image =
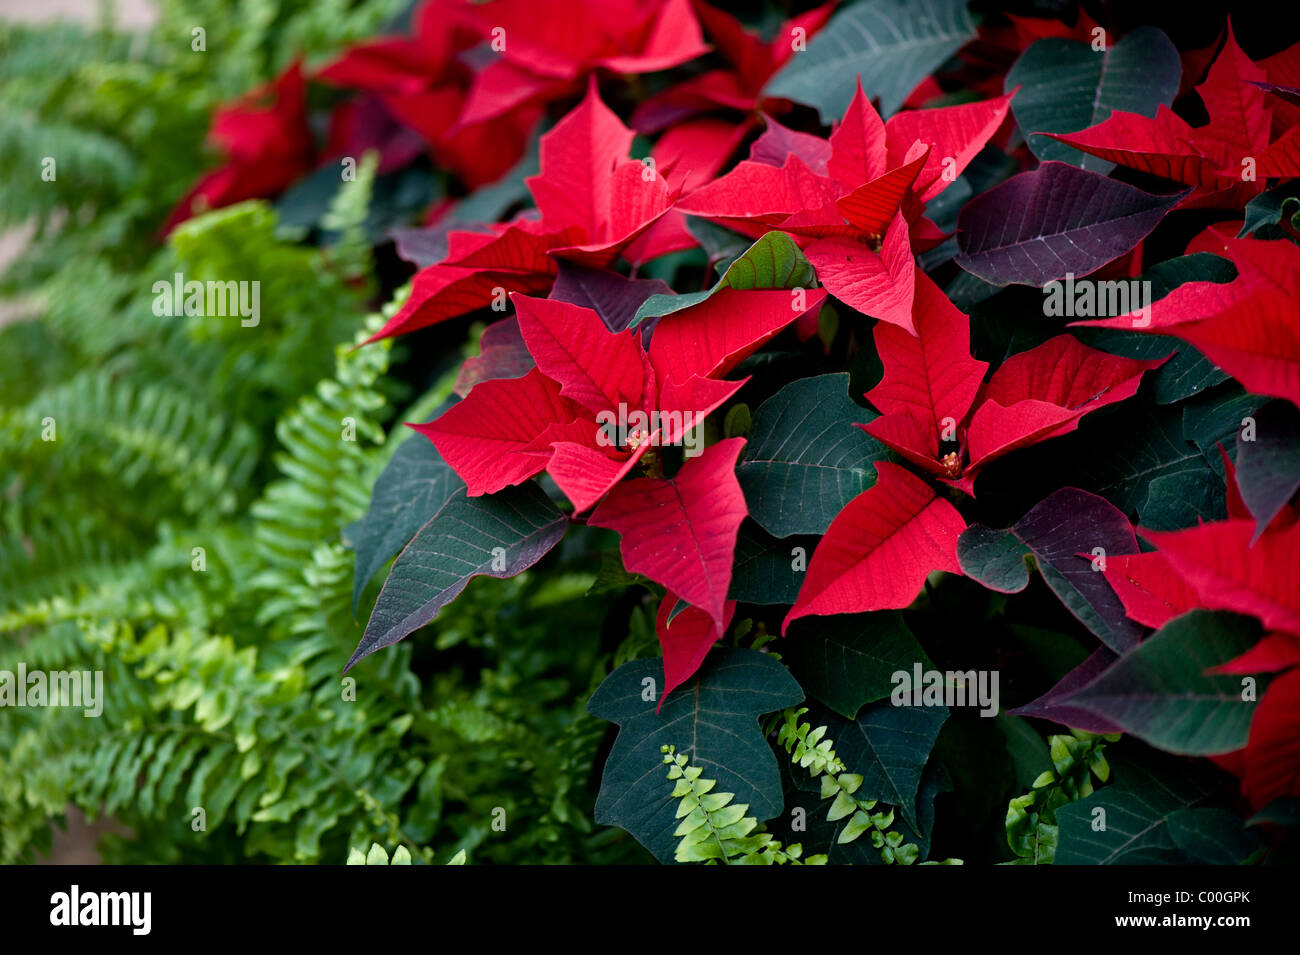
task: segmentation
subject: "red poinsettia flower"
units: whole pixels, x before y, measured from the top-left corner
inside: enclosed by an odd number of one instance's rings
[[[947,108],[900,112],[884,123],[859,87],[850,107],[828,141],[788,130],[773,122],[753,146],[749,160],[681,200],[677,208],[755,236],[776,228],[798,237],[822,284],[836,297],[860,311],[911,331],[914,264],[913,240],[924,247],[942,236],[923,216],[924,203],[938,195],[963,170],[1006,117],[1012,94],[993,100]]]
[[[1289,128],[1274,141],[1274,112],[1265,89],[1270,74],[1264,66],[1252,62],[1239,47],[1229,25],[1226,41],[1203,83],[1195,88],[1210,118],[1206,126],[1194,127],[1163,105],[1153,117],[1117,110],[1103,122],[1075,133],[1049,135],[1073,147],[1115,163],[1195,187],[1194,191],[1179,205],[1183,208],[1240,208],[1263,189],[1266,178],[1300,174],[1300,134]],[[1288,71],[1293,60],[1300,59],[1300,47],[1274,58],[1274,75]]]
[[[986,363],[970,357],[969,317],[959,311],[924,273],[917,273],[913,314],[916,336],[882,322],[874,330],[877,349],[884,366],[884,379],[865,396],[883,415],[861,427],[921,469],[970,494],[981,468],[1009,452],[1073,431],[1086,413],[1135,395],[1143,373],[1163,363],[1125,358],[1084,346],[1071,335],[1061,335],[1006,360],[985,383]]]
[[[735,17],[700,0],[693,0],[692,5],[709,38],[729,64],[727,68],[713,69],[675,85],[639,105],[632,118],[632,125],[641,132],[655,132],[680,123],[699,114],[723,108],[748,113],[761,109],[774,114],[789,109],[788,101],[762,97],[761,92],[767,82],[808,39],[821,30],[834,12],[839,0],[834,0],[783,22],[775,31],[771,40],[765,41],[753,31],[744,27]]]
[[[586,78],[599,69],[625,75],[660,71],[686,62],[708,51],[688,0],[575,0],[561,16],[532,0],[498,0],[490,4],[464,3],[459,10],[460,21],[487,45],[491,60],[476,73],[460,122],[462,127],[486,123],[522,106],[548,103],[580,91]]]
[[[580,513],[599,503],[587,522],[620,532],[626,567],[663,583],[722,627],[737,529],[747,511],[733,469],[743,441],[724,441],[688,458],[676,476],[665,479],[653,465],[643,477],[623,481],[660,446],[681,444],[707,415],[727,401],[745,382],[717,380],[779,331],[822,300],[815,296],[796,310],[788,292],[738,292],[730,301],[724,294],[661,319],[647,351],[640,328],[612,333],[594,310],[564,302],[514,295],[520,336],[536,366],[520,377],[483,380],[432,423],[411,426],[429,438],[466,485],[470,496],[492,493],[546,471]]]
[[[445,259],[418,272],[406,304],[371,340],[409,332],[491,305],[508,291],[533,293],[547,289],[555,278],[558,258],[599,267],[608,266],[670,210],[674,198],[668,184],[653,166],[627,157],[633,134],[602,101],[593,81],[583,101],[540,140],[541,173],[526,180],[541,217],[529,212],[506,224],[484,226],[481,231],[450,231]]]
[[[985,383],[987,364],[970,357],[969,321],[924,273],[917,273],[913,311],[915,336],[895,325],[879,322],[873,332],[885,372],[881,382],[865,395],[883,414],[861,428],[937,480],[971,494],[979,469],[1007,453],[1073,431],[1084,414],[1135,394],[1142,375],[1163,362],[1128,359],[1091,349],[1064,334],[1006,360]],[[962,573],[956,550],[957,539],[967,525],[954,506],[923,480],[896,463],[877,462],[877,483],[852,500],[830,525],[809,566],[805,582],[784,626],[803,616],[895,609],[909,605],[932,570]]]
[[[238,101],[217,110],[210,134],[211,139],[226,157],[226,164],[206,174],[175,207],[163,226],[164,235],[195,214],[250,199],[273,197],[308,172],[313,165],[314,147],[305,112],[305,83],[300,62],[295,62],[271,83]]]
[[[540,109],[526,106],[504,111],[491,126],[461,123],[475,72],[462,56],[483,39],[470,24],[458,23],[463,7],[457,0],[427,0],[415,12],[413,37],[390,37],[354,46],[316,73],[319,79],[336,86],[363,91],[370,103],[379,102],[386,113],[421,136],[429,145],[437,164],[452,171],[471,189],[494,181],[518,161],[540,116]]]

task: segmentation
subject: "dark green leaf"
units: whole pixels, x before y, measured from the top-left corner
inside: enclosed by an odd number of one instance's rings
[[[893,688],[892,675],[899,670],[911,673],[914,664],[919,662],[925,669],[931,669],[931,662],[896,610],[871,613],[807,618],[796,622],[781,647],[786,662],[807,692],[845,718],[854,720],[862,706],[889,696]]]
[[[824,533],[834,518],[852,499],[875,483],[874,461],[891,459],[887,448],[854,424],[870,422],[877,415],[853,402],[848,395],[849,375],[842,373],[798,379],[784,387],[760,406],[754,417],[744,456],[736,470],[752,518],[776,537]]]
[[[661,659],[635,660],[620,667],[603,682],[587,703],[591,714],[619,724],[619,734],[605,764],[594,813],[597,823],[623,827],[664,864],[673,860],[676,804],[659,747],[671,744],[703,770],[702,777],[718,780],[714,792],[734,792],[734,803],[749,805],[749,814],[761,821],[774,817],[782,811],[782,787],[778,764],[758,725],[758,716],[799,703],[805,695],[786,668],[771,656],[752,650],[729,649],[712,651],[694,677],[665,698],[658,713],[658,692],[664,676]]]
[[[1041,160],[1059,160],[1104,174],[1111,172],[1115,164],[1081,152],[1040,133],[1070,133],[1097,125],[1117,110],[1155,117],[1158,104],[1169,105],[1179,90],[1182,68],[1177,48],[1158,28],[1146,26],[1134,30],[1099,52],[1088,42],[1058,38],[1043,38],[1030,45],[1006,74],[1005,92],[1020,87],[1011,107],[1032,152]]]
[[[1088,797],[1058,809],[1059,843],[1055,856],[1055,864],[1109,865],[1178,864],[1186,859],[1170,831],[1169,818],[1203,800],[1210,789],[1195,771],[1184,763],[1148,753],[1140,763],[1129,756],[1107,750],[1113,782]]]
[[[378,569],[402,549],[464,483],[441,457],[431,441],[421,435],[406,436],[375,482],[368,513],[348,528],[347,535],[356,554],[353,605],[354,610],[366,585]],[[445,405],[432,415],[435,419],[445,409]]]
[[[747,517],[740,527],[736,545],[732,577],[728,599],[754,604],[767,605],[793,604],[797,598],[809,562],[820,538],[813,536],[796,536],[782,540],[773,537]]]
[[[363,637],[344,670],[377,650],[389,646],[433,620],[444,605],[454,599],[474,576],[513,577],[534,564],[562,539],[568,520],[536,484],[528,483],[491,495],[470,498],[459,488],[433,518],[424,525],[398,557],[379,596]]]
[[[840,120],[852,100],[859,76],[866,96],[879,100],[883,117],[895,112],[920,81],[975,35],[975,27],[964,0],[862,0],[838,12],[802,52],[797,52],[762,91],[768,96],[785,98],[816,107],[825,125]]]
[[[1258,641],[1261,626],[1253,618],[1195,609],[1172,620],[1083,687],[1058,702],[1095,713],[1120,728],[1165,751],[1196,756],[1228,753],[1246,746],[1256,702],[1244,700],[1240,675],[1207,675],[1206,671],[1243,653]]]

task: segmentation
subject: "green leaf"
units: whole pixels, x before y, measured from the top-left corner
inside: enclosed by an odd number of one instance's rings
[[[354,610],[367,583],[379,568],[402,549],[464,483],[441,457],[431,441],[421,435],[412,435],[403,441],[375,482],[367,514],[348,528],[346,533],[356,554],[353,605]],[[446,409],[445,405],[433,415],[434,419]]]
[[[1242,679],[1235,675],[1208,676],[1205,671],[1234,658],[1253,646],[1260,636],[1260,625],[1252,618],[1220,612],[1194,610],[1173,619],[1081,689],[1062,700],[1096,714],[1157,747],[1170,752],[1193,755],[1223,754],[1245,747],[1256,703],[1242,699]]]
[[[1121,40],[1098,52],[1088,42],[1055,38],[1041,39],[1028,46],[1005,76],[1005,92],[1021,87],[1010,105],[1032,152],[1042,161],[1058,160],[1103,174],[1109,173],[1115,165],[1040,134],[1074,132],[1097,125],[1118,110],[1154,118],[1158,105],[1169,105],[1178,92],[1182,71],[1179,54],[1173,43],[1158,28],[1145,26],[1126,34]]]
[[[893,459],[887,448],[856,425],[872,421],[877,415],[853,402],[848,395],[849,374],[842,373],[798,379],[783,387],[757,409],[737,475],[752,518],[776,537],[804,534],[822,535],[846,504],[875,483],[874,461]]]
[[[1212,458],[1184,435],[1184,414],[1199,402],[1215,403],[1223,400],[1217,388],[1176,406],[1157,406],[1149,401],[1133,400],[1113,409],[1104,409],[1084,420],[1077,432],[1019,453],[1014,460],[996,462],[982,473],[976,488],[980,501],[994,513],[1006,514],[1012,519],[1022,512],[1025,500],[1048,494],[1068,484],[1101,495],[1126,514],[1137,514],[1140,525],[1166,530],[1172,505],[1193,501],[1205,520],[1223,519],[1226,512],[1223,500],[1222,464],[1213,440],[1208,445]],[[1219,493],[1206,503],[1206,490],[1217,482]],[[1224,421],[1205,427],[1209,437]]]
[[[797,598],[807,567],[819,538],[811,535],[798,536],[782,539],[774,538],[748,518],[741,525],[738,535],[728,599],[754,604],[767,605],[793,604]],[[796,564],[801,562],[803,570],[796,569]]]
[[[365,631],[344,672],[365,656],[395,643],[431,621],[475,576],[512,577],[534,564],[561,540],[568,521],[536,484],[528,483],[494,494],[470,498],[459,488],[398,556],[380,594]]]
[[[816,281],[815,271],[795,242],[787,233],[771,231],[766,233],[732,262],[712,288],[705,291],[678,295],[653,295],[643,302],[628,327],[635,327],[648,318],[665,316],[702,302],[722,288],[742,290],[812,288]]]
[[[863,706],[889,696],[893,687],[892,675],[899,670],[911,673],[914,664],[920,662],[927,670],[933,665],[896,610],[871,613],[809,618],[794,623],[790,636],[781,644],[784,657],[795,676],[808,693],[847,719],[854,719]]]
[[[1059,844],[1055,854],[1055,864],[1122,865],[1178,864],[1187,860],[1171,832],[1170,818],[1204,800],[1211,789],[1197,771],[1183,762],[1147,752],[1140,763],[1129,756],[1110,753],[1114,782],[1083,799],[1058,808]]]
[[[1167,820],[1170,835],[1175,845],[1184,856],[1186,864],[1205,865],[1241,865],[1262,846],[1262,839],[1256,831],[1248,829],[1236,813],[1224,808],[1204,807],[1178,810],[1170,814]]]
[[[1300,228],[1300,181],[1290,181],[1260,194],[1246,204],[1244,222],[1238,237],[1245,237],[1260,232],[1255,238],[1266,239],[1286,237],[1286,233],[1278,227],[1286,220],[1294,228]]]
[[[880,101],[880,113],[887,117],[896,111],[918,84],[975,35],[975,25],[968,12],[965,0],[862,0],[838,12],[802,52],[797,52],[764,88],[764,96],[787,98],[816,108],[826,126],[841,119],[853,98],[859,76],[866,96]]]
[[[995,529],[976,524],[969,527],[959,538],[958,552],[964,573],[1000,593],[1018,593],[1028,585],[1033,557],[1029,547],[1009,529]]]
[[[690,757],[691,767],[717,782],[716,790],[734,793],[737,802],[749,805],[749,813],[760,821],[776,816],[782,809],[781,779],[775,756],[759,729],[758,716],[801,702],[804,694],[784,666],[769,655],[751,650],[728,649],[711,651],[697,675],[660,702],[657,694],[664,678],[661,659],[636,660],[619,667],[599,686],[587,705],[591,714],[619,724],[619,732],[604,768],[594,813],[597,823],[623,827],[664,864],[674,857],[677,801],[666,783],[660,746],[671,745]]]
[[[1256,520],[1256,540],[1300,488],[1300,412],[1288,401],[1273,401],[1261,408],[1255,415],[1255,440],[1246,441],[1240,431],[1237,436],[1236,479],[1243,501]]]

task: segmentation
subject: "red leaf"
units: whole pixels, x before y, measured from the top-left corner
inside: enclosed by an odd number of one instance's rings
[[[1254,647],[1237,657],[1206,672],[1217,674],[1229,674],[1240,675],[1262,673],[1274,673],[1300,666],[1300,638],[1288,634],[1272,633],[1263,636]]]
[[[904,164],[860,186],[839,200],[836,205],[838,210],[848,222],[861,232],[869,236],[879,237],[883,235],[900,207],[904,197],[915,181],[929,155],[929,147],[921,147],[917,156]]]
[[[619,74],[629,74],[655,72],[679,65],[706,53],[710,48],[704,43],[699,24],[688,0],[667,0],[661,6],[638,52],[633,54],[602,57],[594,64]],[[569,21],[569,16],[557,17],[560,21]]]
[[[837,298],[861,312],[915,333],[911,315],[914,292],[915,261],[910,246],[906,219],[898,212],[886,232],[879,253],[863,243],[841,238],[817,239],[805,249],[805,255],[813,265],[822,284]]]
[[[1217,161],[1199,152],[1194,144],[1195,130],[1165,106],[1160,105],[1154,118],[1117,110],[1101,123],[1078,132],[1063,134],[1045,134],[1077,149],[1123,166],[1189,185],[1220,189],[1224,185],[1217,172]]]
[[[1266,628],[1300,635],[1300,588],[1295,587],[1294,570],[1300,566],[1300,523],[1276,530],[1269,529],[1251,546],[1255,528],[1253,520],[1228,520],[1172,532],[1159,532],[1139,529],[1139,533],[1157,547],[1179,576],[1196,591],[1200,605],[1210,609],[1227,610],[1258,617]]]
[[[579,514],[593,506],[634,468],[649,448],[649,443],[643,444],[626,457],[620,458],[597,449],[593,441],[588,443],[566,442],[555,444],[549,461],[546,466],[547,472],[574,506],[574,513]]]
[[[828,165],[828,173],[848,190],[882,176],[889,169],[885,125],[864,93],[859,79],[855,94],[841,122],[829,137],[832,153]]]
[[[1151,305],[1150,322],[1140,326],[1135,315],[1076,323],[1173,335],[1195,346],[1213,362],[1253,392],[1287,399],[1300,406],[1300,248],[1287,240],[1224,239],[1224,249],[1240,274],[1233,282],[1221,285],[1208,282],[1188,282]]]
[[[1104,573],[1106,579],[1121,601],[1129,618],[1145,626],[1157,629],[1169,620],[1201,605],[1196,593],[1173,569],[1166,558],[1158,552],[1109,556]]]
[[[454,127],[457,131],[484,126],[523,106],[542,103],[564,95],[574,86],[575,81],[554,79],[536,74],[507,60],[497,60],[478,71],[471,84],[464,105]]]
[[[914,454],[927,469],[942,473],[938,460],[944,419],[951,418],[954,439],[957,425],[963,422],[981,387],[988,364],[970,357],[969,318],[957,309],[925,272],[917,272],[913,317],[917,335],[911,335],[901,328],[881,322],[874,327],[876,346],[884,367],[883,379],[865,396],[883,415],[864,426],[864,430],[912,459]]]
[[[900,165],[917,141],[929,147],[928,159],[917,177],[916,193],[923,202],[928,202],[955,180],[1004,122],[1016,90],[1003,96],[980,102],[933,109],[913,110],[895,113],[885,125],[889,165]]]
[[[1285,796],[1300,795],[1300,734],[1296,730],[1300,723],[1300,669],[1287,672],[1272,682],[1257,707],[1250,729],[1249,741],[1244,754],[1245,772],[1244,777],[1245,789],[1254,809],[1260,809],[1275,799]]]
[[[1073,431],[1085,413],[1132,396],[1137,390],[1142,374],[1168,360],[1143,361],[1116,356],[1083,345],[1069,335],[1062,335],[1006,360],[988,381],[969,426],[970,471],[1012,450]]]
[[[504,292],[537,292],[546,290],[552,283],[554,272],[539,273],[490,271],[451,267],[437,264],[416,273],[410,294],[401,309],[377,332],[368,339],[367,343],[391,336],[409,333],[491,305]]]
[[[621,535],[621,551],[627,571],[644,574],[704,611],[720,632],[726,626],[726,597],[730,584],[737,532],[748,510],[733,469],[745,439],[735,438],[716,443],[699,456],[688,459],[673,479],[640,478],[618,484],[589,517],[588,524],[614,530]]]
[[[649,349],[649,357],[659,381],[685,381],[693,376],[720,377],[801,316],[818,311],[826,297],[826,289],[811,289],[802,291],[802,308],[795,308],[798,301],[794,292],[786,290],[743,290],[724,288],[695,305],[667,315],[656,324]]]
[[[1271,110],[1266,106],[1266,93],[1254,84],[1268,79],[1265,69],[1253,63],[1238,46],[1229,20],[1226,42],[1212,65],[1205,81],[1196,88],[1211,121],[1197,130],[1197,143],[1203,152],[1212,152],[1217,145],[1226,160],[1232,162],[1234,175],[1240,173],[1239,159],[1243,155],[1257,153],[1268,144],[1271,125]]]
[[[586,408],[593,416],[626,405],[629,410],[645,410],[646,391],[653,393],[653,378],[647,381],[648,366],[638,331],[611,333],[594,310],[562,301],[513,296],[520,330],[529,351],[541,371],[560,385],[561,394]]]
[[[574,421],[583,413],[581,407],[561,396],[559,386],[536,368],[521,378],[488,380],[476,385],[466,398],[429,423],[408,426],[430,438],[442,456],[467,485],[469,497],[493,493],[507,486],[520,483],[545,469],[549,454],[525,450],[550,426]]]
[[[590,242],[610,238],[610,213],[614,192],[613,175],[617,166],[626,161],[633,134],[601,100],[594,82],[580,105],[568,113],[540,141],[540,172],[525,181],[545,222],[552,227],[577,226]]]
[[[696,607],[688,607],[670,620],[670,614],[680,598],[669,589],[661,601],[656,618],[656,631],[663,653],[665,680],[656,712],[671,691],[691,678],[702,664],[708,652],[721,637],[734,613],[735,601],[727,601],[724,610],[725,617],[720,629],[706,612]]]
[[[778,225],[787,217],[802,210],[819,208],[835,201],[839,194],[830,181],[812,172],[797,155],[791,154],[780,168],[749,160],[740,163],[726,175],[700,188],[678,202],[676,207],[687,214],[724,220],[749,219],[768,225]]]
[[[876,484],[852,500],[834,520],[815,551],[798,599],[782,624],[784,635],[792,622],[802,616],[860,612],[907,607],[915,598],[931,570],[962,573],[956,554],[957,539],[967,525],[952,504],[936,495],[932,488],[900,466],[878,460]]]

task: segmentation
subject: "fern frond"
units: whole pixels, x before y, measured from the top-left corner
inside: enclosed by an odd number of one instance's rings
[[[673,833],[679,840],[673,857],[679,862],[704,862],[708,864],[770,865],[774,864],[821,865],[827,861],[823,854],[802,859],[802,847],[797,844],[785,847],[769,833],[765,832],[754,817],[748,815],[748,804],[733,804],[734,794],[713,792],[717,780],[702,779],[702,768],[690,765],[687,754],[678,754],[672,745],[661,746],[664,764],[668,766],[668,779],[674,782],[672,797],[679,800],[675,816],[681,821]]]
[[[863,776],[845,771],[847,767],[835,754],[833,741],[825,737],[827,726],[815,727],[800,719],[808,708],[788,708],[782,712],[777,737],[778,744],[784,747],[794,764],[808,771],[813,778],[821,778],[820,799],[832,801],[825,818],[832,823],[848,818],[837,839],[838,844],[848,844],[867,834],[884,863],[910,865],[919,858],[919,846],[906,842],[903,833],[891,830],[895,820],[895,808],[855,796],[863,781]]]

